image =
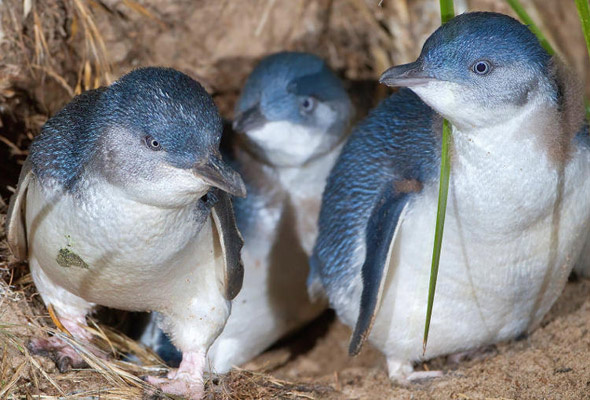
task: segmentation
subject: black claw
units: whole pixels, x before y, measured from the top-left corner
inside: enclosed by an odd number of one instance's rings
[[[60,357],[55,361],[57,366],[58,370],[62,373],[68,372],[72,367],[72,360],[70,357],[64,356],[65,357]]]

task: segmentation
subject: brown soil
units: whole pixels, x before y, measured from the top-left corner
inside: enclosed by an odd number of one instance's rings
[[[327,331],[317,339],[315,345],[276,370],[271,374],[284,379],[325,384],[335,390],[326,398],[367,399],[577,399],[590,398],[590,366],[587,361],[590,354],[590,281],[574,281],[568,283],[563,294],[537,330],[527,337],[494,346],[474,359],[454,364],[444,358],[435,359],[421,366],[421,369],[442,370],[446,373],[443,378],[406,387],[392,385],[387,376],[384,358],[373,348],[364,349],[361,355],[353,359],[348,358],[347,352],[350,330],[337,321],[331,321],[327,328],[318,320],[318,326]],[[282,352],[282,347],[274,352]]]
[[[77,92],[106,83],[136,66],[157,64],[175,67],[200,80],[214,97],[224,117],[231,118],[233,105],[246,76],[263,55],[284,49],[310,51],[321,56],[345,79],[362,115],[388,92],[374,82],[378,74],[391,65],[411,61],[419,52],[422,42],[439,25],[437,0],[385,0],[380,8],[377,0],[282,0],[233,2],[228,0],[122,1],[47,0],[43,2],[6,0],[0,6],[0,219],[2,226],[8,197],[29,143],[45,120]],[[423,369],[443,369],[445,377],[407,387],[394,386],[388,381],[383,357],[368,345],[354,360],[346,356],[350,331],[329,312],[247,365],[223,377],[212,377],[208,384],[209,397],[229,399],[288,398],[349,399],[590,399],[590,281],[572,281],[539,328],[526,338],[495,346],[478,358],[454,365],[442,358],[417,367]],[[155,357],[102,324],[103,334],[97,345],[115,349],[115,358],[104,363],[91,359],[94,368],[60,374],[50,360],[27,353],[26,340],[55,330],[27,272],[26,265],[13,264],[3,240],[0,251],[0,398],[29,398],[34,395],[68,398],[135,399],[145,395],[145,386],[135,377],[158,372],[162,367]],[[528,8],[568,63],[583,77],[590,78],[589,62],[573,3],[559,0],[527,0]],[[511,13],[503,0],[466,0],[470,10],[481,9]],[[121,352],[133,351],[143,363],[141,367],[118,361]],[[123,330],[119,321],[125,314],[100,319]]]

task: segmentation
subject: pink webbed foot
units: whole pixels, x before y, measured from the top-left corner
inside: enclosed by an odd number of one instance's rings
[[[79,353],[69,344],[59,337],[54,336],[49,338],[32,338],[29,342],[27,348],[34,354],[48,357],[54,361],[59,371],[63,373],[66,372],[72,368],[80,368],[87,367],[87,364]],[[107,354],[95,347],[89,344],[86,348],[96,356],[103,359],[107,359]]]
[[[166,378],[150,376],[146,378],[147,382],[157,387],[165,393],[182,396],[190,400],[199,400],[203,397],[204,391],[204,387],[203,372],[205,364],[205,352],[184,352],[182,360],[178,369],[170,371]]]
[[[66,372],[72,368],[81,368],[86,366],[86,363],[80,355],[68,344],[56,336],[48,338],[35,338],[31,339],[27,346],[32,354],[48,357],[54,361],[59,371],[63,373]]]
[[[31,353],[47,357],[54,361],[59,371],[63,373],[73,368],[81,368],[87,366],[86,362],[74,348],[64,340],[56,335],[49,338],[32,338],[29,342],[27,346]],[[92,336],[80,323],[85,324],[85,320],[76,320],[65,317],[60,319],[59,321],[67,331],[79,340],[89,343]],[[108,355],[90,344],[88,350],[92,352],[95,356],[106,359]]]
[[[441,377],[445,374],[441,371],[436,370],[432,371],[414,371],[413,367],[411,362],[406,361],[393,358],[388,358],[387,361],[389,378],[394,382],[402,386],[406,386],[428,380]]]
[[[406,378],[408,382],[413,383],[421,382],[427,380],[443,377],[444,375],[443,371],[438,370],[434,370],[432,371],[415,371],[409,374]]]

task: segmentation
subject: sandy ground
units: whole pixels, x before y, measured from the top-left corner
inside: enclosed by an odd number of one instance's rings
[[[273,372],[278,377],[306,382],[325,383],[335,390],[326,398],[345,399],[562,399],[581,399],[590,398],[590,366],[588,361],[590,356],[590,281],[573,281],[568,283],[563,294],[543,321],[540,327],[527,337],[494,346],[474,359],[453,364],[444,358],[435,359],[423,365],[418,369],[441,370],[445,372],[444,377],[406,387],[392,386],[387,376],[384,359],[376,349],[366,348],[357,358],[351,359],[346,354],[350,329],[326,315],[311,328],[322,332],[311,347]]]

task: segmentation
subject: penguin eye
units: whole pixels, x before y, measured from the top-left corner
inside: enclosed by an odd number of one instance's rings
[[[158,151],[162,149],[160,142],[151,136],[146,136],[145,139],[145,143],[148,148],[154,151]]]
[[[316,103],[315,99],[312,97],[307,97],[302,99],[301,104],[301,108],[302,112],[307,113],[311,112],[315,107],[315,103]]]
[[[489,73],[491,69],[491,67],[490,63],[484,60],[480,60],[473,64],[472,68],[473,72],[479,75],[485,75]]]

